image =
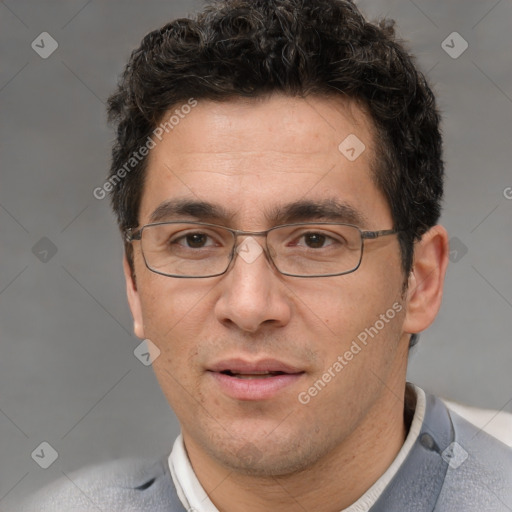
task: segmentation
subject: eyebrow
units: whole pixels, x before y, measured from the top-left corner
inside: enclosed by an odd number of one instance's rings
[[[367,226],[367,219],[363,213],[346,202],[342,202],[334,198],[318,200],[300,200],[283,205],[277,206],[264,213],[265,218],[270,226],[299,222],[320,221],[349,223],[361,227]],[[150,215],[150,222],[162,222],[182,218],[200,221],[220,223],[224,225],[232,224],[236,212],[231,213],[222,205],[199,200],[181,199],[163,201]]]
[[[266,216],[267,220],[274,224],[284,224],[297,222],[318,221],[340,222],[352,224],[363,227],[367,224],[367,220],[364,214],[348,203],[340,201],[334,198],[319,200],[301,200],[284,205],[273,209]]]
[[[232,220],[233,214],[230,214],[225,208],[220,205],[203,201],[184,199],[178,199],[174,200],[168,200],[163,202],[150,214],[150,222],[160,222],[172,219],[178,217],[184,217],[191,218],[202,221],[217,221],[228,222]]]

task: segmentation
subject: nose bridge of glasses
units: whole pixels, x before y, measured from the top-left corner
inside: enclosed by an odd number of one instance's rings
[[[269,231],[271,231],[272,230],[258,231],[251,231],[239,230],[231,229],[233,230],[229,230],[234,234],[237,239],[239,238],[250,237],[266,237]]]
[[[234,231],[235,237],[234,244],[235,242],[234,252],[233,256],[240,256],[246,263],[250,264],[254,262],[264,253],[268,260],[269,256],[267,250],[266,236],[268,232],[267,231],[253,232],[236,230],[238,231]],[[261,241],[256,240],[258,236]]]

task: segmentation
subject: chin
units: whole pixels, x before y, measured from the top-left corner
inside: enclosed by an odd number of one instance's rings
[[[282,477],[301,472],[310,467],[330,451],[330,447],[320,446],[314,443],[312,439],[306,440],[297,432],[297,439],[283,438],[276,439],[262,438],[252,441],[246,441],[240,440],[227,446],[228,440],[224,440],[224,444],[216,444],[214,448],[210,450],[210,455],[219,463],[228,469],[239,474],[256,477]]]

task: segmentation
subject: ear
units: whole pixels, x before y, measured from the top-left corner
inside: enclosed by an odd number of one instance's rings
[[[408,285],[406,314],[403,328],[406,333],[418,333],[426,329],[434,320],[440,308],[443,292],[444,280],[448,263],[449,248],[447,231],[441,226],[437,224],[424,234],[421,239],[415,244],[414,251],[413,267],[409,276]]]
[[[144,332],[144,327],[140,297],[136,286],[135,279],[125,253],[123,260],[123,267],[126,284],[126,290],[129,306],[132,314],[134,325],[134,332],[137,337],[141,339],[145,339]]]

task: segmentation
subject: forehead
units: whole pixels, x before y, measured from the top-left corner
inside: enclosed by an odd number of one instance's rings
[[[172,149],[177,157],[193,163],[193,155],[199,155],[206,152],[218,154],[225,153],[231,155],[256,152],[261,156],[272,151],[313,157],[317,154],[335,149],[345,136],[352,134],[360,137],[367,147],[372,147],[371,122],[358,104],[340,97],[316,97],[298,98],[276,94],[268,97],[240,98],[219,102],[198,99],[196,106],[179,119],[173,115],[175,125],[162,136],[165,141],[155,153],[163,152],[167,149]],[[176,105],[163,119],[164,123],[176,110],[180,111],[180,105]]]
[[[234,217],[239,216],[261,224],[266,213],[285,204],[304,200],[341,202],[361,211],[363,218],[387,209],[385,202],[371,179],[371,170],[374,158],[374,142],[370,120],[356,103],[339,98],[312,97],[302,98],[275,95],[267,98],[239,99],[220,102],[198,100],[195,107],[181,111],[178,104],[164,117],[163,122],[178,110],[179,116],[174,116],[172,125],[150,152],[139,218],[144,223],[161,204],[171,199],[200,201],[204,203],[214,203],[232,211]]]

